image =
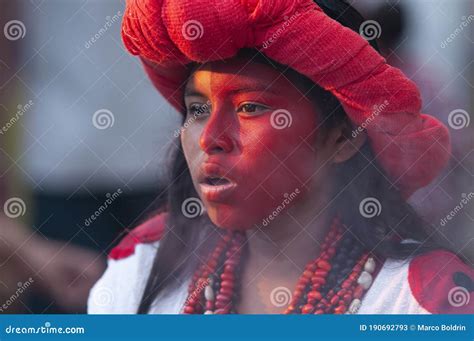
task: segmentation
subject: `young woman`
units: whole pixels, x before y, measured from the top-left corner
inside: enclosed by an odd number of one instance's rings
[[[148,73],[157,88],[184,116],[171,169],[167,208],[134,230],[111,252],[108,270],[90,293],[89,308],[90,313],[240,314],[257,313],[322,314],[333,313],[474,313],[473,286],[474,271],[454,254],[436,247],[406,200],[414,191],[432,181],[449,159],[449,137],[446,128],[434,118],[420,113],[420,100],[417,88],[397,69],[390,67],[371,44],[357,34],[364,20],[356,10],[342,0],[285,0],[179,1],[128,1],[122,36],[128,49],[141,57]]]

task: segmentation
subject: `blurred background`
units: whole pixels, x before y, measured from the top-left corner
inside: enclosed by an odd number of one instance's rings
[[[161,194],[167,185],[165,174],[169,145],[178,126],[179,117],[149,83],[138,60],[126,53],[121,43],[120,28],[125,4],[123,0],[0,0],[0,313],[83,313],[89,289],[104,271],[107,252],[116,244],[122,235],[152,214],[164,202]],[[430,186],[417,192],[410,201],[429,223],[432,233],[445,246],[461,254],[468,263],[474,265],[474,123],[470,124],[474,109],[474,58],[474,0],[350,0],[369,20],[361,30],[368,39],[377,39],[389,63],[400,68],[419,85],[424,101],[424,112],[436,116],[450,128],[453,143],[452,160],[447,170]]]

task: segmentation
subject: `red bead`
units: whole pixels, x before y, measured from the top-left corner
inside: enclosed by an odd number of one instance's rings
[[[230,258],[225,261],[225,265],[231,265],[235,266],[238,265],[238,260],[236,258],[232,257],[233,258]]]
[[[230,301],[231,299],[231,295],[230,295],[219,293],[216,297],[216,303],[220,301],[222,302],[226,302],[226,303]]]
[[[352,300],[352,296],[350,294],[346,294],[343,296],[343,300],[345,304],[349,304]]]
[[[319,309],[315,311],[314,314],[324,314],[324,310],[320,309]]]
[[[227,280],[230,281],[234,281],[234,274],[227,272],[223,272],[225,273],[222,273],[220,277],[222,280],[223,281]]]
[[[347,289],[351,287],[352,283],[349,281],[347,280],[343,282],[342,287],[342,288]]]
[[[336,294],[340,297],[342,297],[347,293],[347,289],[342,289]]]
[[[227,308],[220,308],[216,310],[215,309],[214,314],[227,314],[229,313],[229,309]]]
[[[351,274],[350,274],[348,278],[352,281],[358,280],[357,279],[359,275],[358,273],[353,273]]]
[[[184,311],[185,314],[194,314],[195,310],[192,306],[185,306]]]
[[[330,301],[331,306],[332,305],[336,305],[339,301],[339,297],[336,295],[332,297]]]
[[[307,296],[308,296],[309,299],[319,300],[322,299],[322,296],[320,292],[316,291],[310,291]]]
[[[311,278],[313,274],[313,272],[308,270],[304,271],[302,276],[306,278]]]
[[[225,280],[221,282],[221,287],[225,287],[231,289],[234,287],[234,283],[233,282],[228,280]]]
[[[306,287],[306,285],[304,284],[297,284],[296,286],[296,290],[304,290]]]
[[[302,314],[309,314],[313,312],[314,308],[314,306],[310,304],[307,304],[302,307]]]
[[[346,311],[346,307],[342,305],[334,309],[334,313],[337,314],[342,314]]]
[[[212,301],[207,301],[205,305],[206,310],[213,310],[214,308],[214,302]]]
[[[221,287],[219,293],[230,296],[233,294],[233,290],[230,288],[226,287],[222,287],[222,289]]]
[[[226,264],[224,268],[224,272],[228,272],[230,273],[234,272],[235,268],[235,266],[230,264]]]
[[[312,283],[314,284],[318,283],[324,285],[326,283],[326,279],[320,276],[313,276],[311,279]]]
[[[331,266],[330,263],[324,260],[319,260],[321,261],[318,261],[317,265],[322,269],[327,271],[331,270]]]
[[[310,278],[306,277],[301,277],[298,282],[298,284],[303,284],[305,285],[309,283],[310,282]]]
[[[314,277],[321,277],[325,278],[327,276],[328,272],[329,271],[319,269],[314,272]]]

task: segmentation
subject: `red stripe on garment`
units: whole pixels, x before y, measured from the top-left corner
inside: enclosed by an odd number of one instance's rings
[[[121,240],[117,246],[113,248],[109,254],[109,258],[116,260],[122,259],[133,255],[135,251],[135,247],[139,244],[146,244],[155,242],[161,239],[165,230],[167,214],[166,213],[162,213],[146,221],[132,230]]]

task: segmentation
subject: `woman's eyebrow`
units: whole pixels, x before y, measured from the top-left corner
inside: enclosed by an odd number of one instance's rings
[[[202,93],[194,89],[185,89],[184,94],[185,98],[186,96],[193,97],[204,97],[206,96]]]
[[[279,93],[269,85],[262,85],[264,84],[256,86],[234,87],[228,87],[222,91],[226,94],[235,94],[249,92],[255,92],[255,91],[271,93],[275,95],[279,95]],[[185,98],[186,96],[193,97],[206,97],[204,94],[195,89],[185,89],[184,94]]]
[[[268,92],[273,94],[277,94],[277,92],[273,90],[271,86],[265,85],[258,86],[244,87],[232,89],[229,89],[228,92],[229,93],[256,92],[254,91],[264,92]]]

